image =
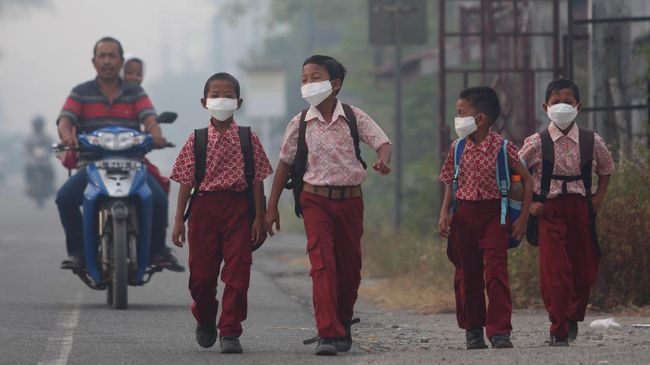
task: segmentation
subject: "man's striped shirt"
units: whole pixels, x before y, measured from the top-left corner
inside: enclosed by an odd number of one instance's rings
[[[75,87],[67,98],[60,115],[70,118],[77,128],[77,133],[86,133],[109,126],[120,126],[139,130],[142,122],[150,115],[155,115],[153,104],[145,92],[139,85],[122,82],[120,92],[111,104],[107,98],[102,92],[96,79],[81,84]]]

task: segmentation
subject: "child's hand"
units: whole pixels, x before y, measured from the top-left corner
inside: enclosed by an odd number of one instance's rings
[[[153,140],[155,148],[163,148],[166,146],[167,142],[166,138],[162,136],[156,135],[152,135]]]
[[[532,202],[530,208],[530,214],[537,217],[541,217],[543,214],[543,203],[537,202]]]
[[[260,247],[265,241],[267,237],[267,233],[265,227],[263,219],[259,218],[256,218],[252,226],[251,238],[252,246],[253,251]]]
[[[184,244],[185,240],[185,227],[184,222],[181,218],[181,220],[176,220],[173,228],[172,237],[172,241],[175,246],[180,247],[182,248]]]
[[[592,205],[595,213],[599,211],[601,206],[604,201],[604,193],[603,195],[596,193],[592,198]]]
[[[511,237],[518,241],[522,239],[524,239],[523,238],[527,231],[527,219],[524,219],[524,217],[520,217],[512,224],[511,231]]]
[[[390,167],[380,158],[374,162],[372,166],[374,170],[378,171],[381,175],[386,175],[390,173],[391,171]]]
[[[266,212],[264,220],[265,225],[268,230],[268,234],[273,237],[274,235],[273,225],[275,224],[275,227],[279,232],[280,228],[280,219],[279,212],[277,207],[269,207]]]
[[[448,238],[450,233],[451,216],[446,212],[441,212],[438,224],[439,233],[441,237],[446,238]]]

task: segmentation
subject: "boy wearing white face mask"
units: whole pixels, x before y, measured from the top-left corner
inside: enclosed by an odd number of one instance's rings
[[[391,151],[390,141],[378,125],[363,111],[340,102],[336,97],[343,83],[346,71],[342,64],[332,57],[316,55],[307,59],[303,64],[301,94],[311,107],[294,117],[287,126],[280,153],[280,159],[275,177],[265,220],[270,234],[273,235],[273,225],[280,229],[277,205],[290,173],[296,200],[296,213],[303,218],[307,239],[307,249],[311,266],[310,274],[313,284],[313,301],[318,333],[316,355],[332,355],[350,350],[352,343],[350,327],[355,321],[352,317],[361,278],[361,247],[360,242],[363,229],[363,202],[360,184],[366,179],[365,162],[360,158],[359,141],[366,143],[377,151],[377,159],[371,166],[382,175],[388,174]]]
[[[560,79],[551,82],[547,87],[544,108],[551,121],[546,129],[527,138],[519,154],[533,173],[535,201],[531,206],[531,214],[538,219],[538,230],[528,241],[537,239],[540,251],[540,284],[542,296],[551,321],[550,332],[550,346],[566,346],[578,336],[578,321],[583,321],[589,297],[590,288],[595,281],[600,259],[600,253],[595,232],[595,215],[604,200],[610,176],[614,171],[613,160],[602,138],[593,132],[579,128],[574,121],[581,107],[578,87],[570,80]],[[593,174],[598,175],[598,186],[595,195],[590,187]]]
[[[466,347],[471,350],[487,348],[483,334],[483,326],[493,348],[513,348],[510,340],[512,307],[508,276],[507,253],[510,237],[520,240],[526,232],[527,212],[532,199],[532,179],[518,157],[517,148],[489,129],[499,117],[500,105],[496,92],[488,87],[474,87],[462,91],[456,104],[458,116],[455,120],[455,128],[460,140],[454,141],[441,170],[439,179],[447,185],[438,223],[441,237],[448,238],[448,257],[455,267],[456,314],[459,327],[466,330]],[[521,216],[514,223],[505,218],[501,222],[502,194],[496,182],[498,155],[505,149],[508,167],[523,179],[524,198]],[[459,171],[455,171],[455,159],[456,147],[462,140],[464,145],[459,164]],[[452,217],[450,210],[454,197],[457,203]],[[456,196],[452,197],[452,184],[457,185]],[[486,309],[485,290],[489,301]]]
[[[184,212],[189,201],[189,216],[188,233],[190,278],[189,287],[193,299],[192,312],[197,322],[196,339],[201,347],[211,347],[216,341],[218,329],[222,353],[238,353],[243,351],[238,339],[242,332],[241,322],[247,317],[247,291],[249,284],[253,248],[262,244],[266,237],[263,219],[264,215],[264,194],[262,181],[273,172],[262,145],[252,130],[247,141],[242,138],[241,129],[234,120],[233,114],[242,104],[239,82],[228,73],[218,73],[207,79],[201,103],[211,116],[207,130],[197,130],[189,138],[177,157],[170,178],[180,184],[175,222],[172,236],[173,244],[183,248],[185,237]],[[218,325],[215,324],[218,307],[216,289],[221,261],[225,262],[220,276],[225,284],[222,302],[222,310]],[[251,162],[255,173],[247,177],[244,171]],[[248,146],[252,161],[247,162],[243,146]],[[254,209],[249,203],[250,188],[254,197]],[[251,224],[251,218],[253,210],[255,214]]]

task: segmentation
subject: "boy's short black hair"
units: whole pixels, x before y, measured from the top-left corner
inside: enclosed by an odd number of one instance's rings
[[[94,46],[93,51],[93,58],[94,56],[95,58],[98,45],[103,42],[111,42],[117,44],[120,57],[123,61],[124,57],[124,53],[123,48],[119,40],[109,36],[105,36],[97,41]]]
[[[490,87],[483,86],[474,87],[468,88],[460,92],[459,98],[469,102],[475,110],[486,115],[491,125],[497,120],[500,114],[500,104],[498,96],[495,90]]]
[[[206,82],[204,86],[204,98],[206,98],[209,90],[209,85],[212,81],[219,80],[225,80],[229,81],[233,84],[237,98],[240,99],[240,85],[238,81],[235,77],[228,73],[220,72],[221,73],[216,73],[211,76]]]
[[[347,71],[345,67],[337,60],[332,57],[323,55],[313,55],[306,59],[303,64],[303,68],[307,64],[316,64],[324,67],[328,72],[330,76],[330,80],[340,79],[342,85],[345,78]]]
[[[572,92],[577,102],[580,102],[580,98],[579,89],[577,85],[571,80],[567,79],[558,79],[552,81],[548,84],[547,89],[545,95],[545,102],[548,102],[549,98],[553,93],[558,92],[563,89],[570,89]]]

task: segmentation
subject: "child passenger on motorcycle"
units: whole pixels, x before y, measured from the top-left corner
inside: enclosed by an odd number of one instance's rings
[[[141,85],[143,81],[145,66],[141,58],[136,57],[131,54],[126,54],[123,68],[121,74],[123,81]],[[184,272],[185,268],[179,264],[177,259],[172,253],[169,247],[164,244],[165,240],[163,235],[162,240],[155,241],[162,241],[162,247],[159,254],[152,255],[152,264],[176,272]],[[150,175],[157,181],[165,192],[169,195],[170,187],[170,179],[162,174],[159,168],[145,157],[144,162]]]
[[[265,213],[263,180],[273,172],[263,147],[255,133],[251,131],[250,136],[254,169],[253,190],[256,215],[250,227],[249,212],[244,156],[241,145],[238,126],[232,115],[241,106],[240,87],[236,78],[226,73],[218,73],[211,76],[205,84],[201,104],[211,115],[207,129],[207,143],[197,143],[198,136],[205,136],[205,130],[198,130],[191,134],[176,159],[170,178],[180,184],[175,222],[172,236],[173,244],[183,248],[185,237],[184,211],[190,200],[188,231],[190,281],[189,287],[193,302],[191,310],[197,322],[195,333],[198,344],[207,348],[213,346],[219,334],[222,353],[239,353],[243,351],[239,339],[242,332],[241,322],[247,318],[247,291],[249,286],[253,247],[261,245],[267,237],[263,219]],[[205,161],[203,179],[197,184],[197,160],[194,153],[195,143],[205,146]],[[216,290],[219,273],[225,285],[222,302],[222,309],[218,324],[215,323],[218,309]],[[197,190],[190,201],[191,189]],[[223,260],[223,269],[219,272]]]

